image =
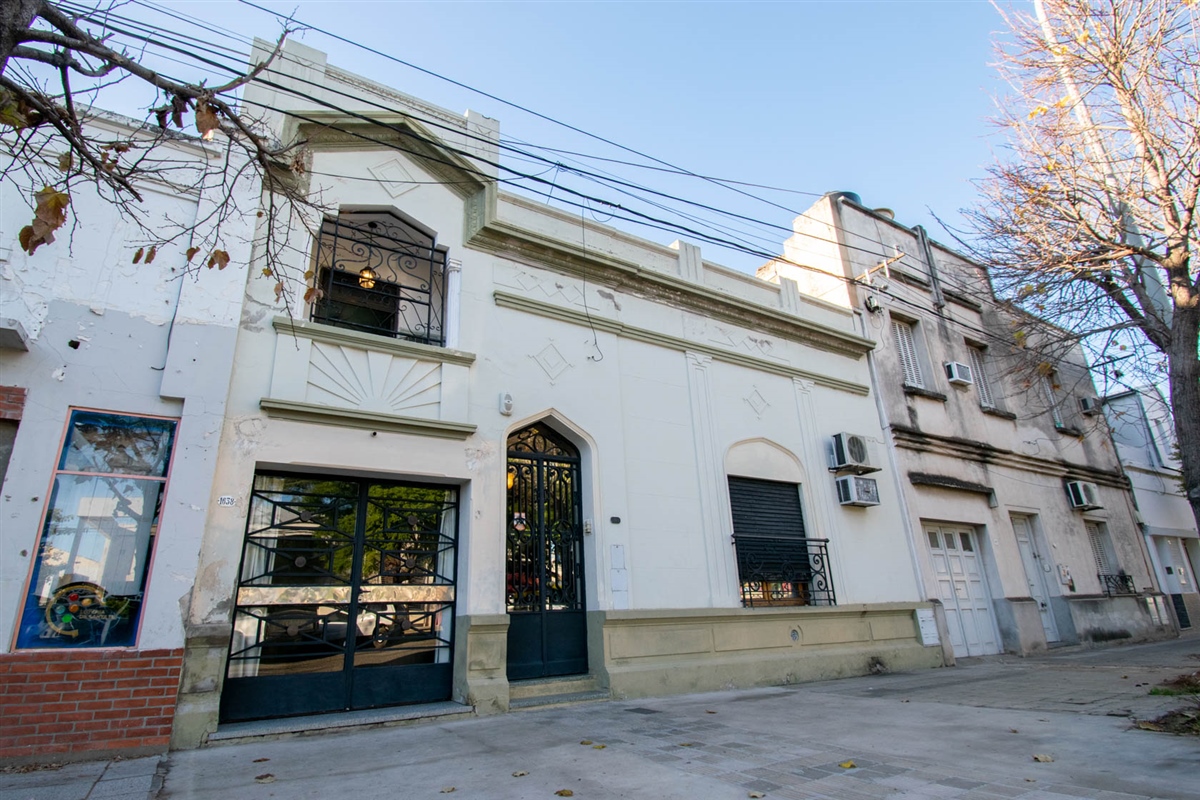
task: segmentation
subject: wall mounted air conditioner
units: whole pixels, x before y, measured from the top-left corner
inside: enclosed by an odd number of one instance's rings
[[[1098,487],[1093,483],[1082,481],[1070,481],[1065,484],[1072,508],[1079,510],[1089,510],[1102,508],[1098,500]]]
[[[972,372],[970,366],[959,362],[945,362],[944,367],[947,378],[950,384],[965,386],[973,384]]]
[[[877,481],[873,479],[856,476],[847,476],[836,479],[836,489],[839,503],[844,506],[874,506],[880,504]]]
[[[1084,415],[1093,416],[1100,412],[1101,406],[1099,399],[1093,396],[1086,396],[1078,398],[1081,411]]]
[[[836,472],[851,471],[857,474],[862,474],[877,471],[881,468],[871,465],[871,455],[867,440],[864,436],[842,432],[832,436],[833,462],[830,470]]]

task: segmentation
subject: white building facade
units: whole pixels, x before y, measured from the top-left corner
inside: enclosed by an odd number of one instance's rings
[[[1155,388],[1127,392],[1105,397],[1104,408],[1120,460],[1131,483],[1138,512],[1138,519],[1160,587],[1169,598],[1178,626],[1187,629],[1200,622],[1200,597],[1196,584],[1197,567],[1200,563],[1200,538],[1190,506],[1181,491],[1179,480],[1179,462],[1175,456],[1174,428],[1169,406]]]
[[[0,759],[62,759],[101,749],[135,753],[164,750],[169,740],[183,657],[185,621],[206,517],[249,259],[248,228],[236,220],[227,226],[231,263],[198,277],[188,269],[188,239],[159,247],[152,258],[133,258],[146,244],[145,235],[112,203],[82,189],[75,191],[58,239],[28,255],[17,247],[18,231],[32,219],[32,210],[10,179],[0,187],[0,412],[5,455],[0,549],[0,669],[6,689],[0,696]],[[142,183],[144,217],[153,226],[191,225],[223,198],[201,190],[150,181]],[[178,172],[194,175],[221,163],[219,150],[180,140],[159,144],[158,156],[172,160]],[[131,157],[152,140],[125,120],[102,116],[92,121],[100,138],[132,143]]]
[[[942,602],[956,656],[1033,652],[1061,643],[1093,643],[1169,636],[1174,630],[1154,580],[1147,553],[1137,529],[1128,484],[1114,455],[1081,353],[1029,373],[1020,373],[1022,327],[1001,313],[982,269],[930,239],[922,229],[901,226],[887,209],[870,210],[852,193],[828,194],[794,222],[796,234],[785,244],[784,259],[764,266],[759,276],[795,278],[807,292],[863,314],[865,334],[877,344],[869,357],[889,454],[915,546],[924,596]]]
[[[456,115],[329,66],[321,53],[290,43],[275,90],[249,88],[246,106],[287,110],[274,118],[284,141],[308,140],[311,191],[331,207],[309,251],[294,254],[294,273],[307,273],[320,292],[306,304],[298,287],[283,315],[268,281],[248,281],[209,517],[187,623],[187,652],[173,745],[196,747],[224,725],[246,720],[452,700],[485,714],[504,710],[557,678],[559,689],[628,697],[768,684],[943,664],[932,615],[933,604],[921,601],[889,466],[856,483],[858,505],[842,504],[831,464],[831,436],[848,431],[882,458],[884,449],[866,357],[872,346],[851,308],[801,295],[794,281],[767,282],[706,262],[695,245],[657,245],[496,189],[497,123],[475,114]],[[300,103],[286,91],[293,84],[316,99]]]

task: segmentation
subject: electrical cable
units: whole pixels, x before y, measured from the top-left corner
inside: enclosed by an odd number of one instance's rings
[[[786,263],[794,263],[785,258],[781,258],[778,254],[768,251],[746,246],[745,240],[738,242],[731,242],[690,228],[685,226],[680,226],[671,222],[647,215],[632,209],[627,208],[619,204],[615,204],[600,198],[592,197],[583,193],[572,190],[565,190],[579,197],[584,201],[583,203],[571,202],[568,204],[580,207],[591,209],[587,204],[589,200],[622,210],[641,218],[642,219],[631,219],[628,217],[614,214],[615,217],[619,219],[648,227],[675,232],[683,231],[715,245],[770,260],[775,260],[782,261]],[[669,198],[678,202],[683,202],[695,205],[715,213],[731,216],[753,222],[757,224],[778,229],[783,227],[769,223],[742,215],[735,215],[704,204],[694,203],[683,198],[650,189],[646,187],[622,181],[623,184],[637,190],[651,192],[661,196]],[[152,46],[163,47],[174,50],[188,56],[195,58],[199,61],[213,67],[220,69],[230,70],[228,66],[214,62],[209,59],[197,58],[194,53],[188,53],[164,44],[144,35],[140,36],[124,30],[125,35],[130,36],[136,40]],[[502,179],[501,182],[519,185],[515,181],[526,179],[536,180],[538,176],[522,173],[518,170],[512,170],[497,163],[491,162],[481,159],[473,154],[451,148],[446,148],[454,152],[483,161],[488,164],[515,174],[518,177],[514,179]],[[690,215],[686,215],[673,209],[669,209],[644,198],[638,198],[644,202],[651,203],[662,210],[684,217],[701,224],[714,224],[708,220],[704,220]],[[848,284],[862,285],[860,281],[842,276],[832,275],[823,271],[800,264],[795,264],[798,268],[808,269],[817,272],[823,276],[835,278]],[[316,98],[294,90],[279,86],[267,81],[259,81],[267,85],[272,85],[279,90],[287,92],[302,99],[319,102]],[[642,156],[652,158],[635,150],[613,143],[603,137],[596,136],[580,130],[564,123],[559,123],[569,128],[586,134],[605,142]],[[883,293],[892,299],[919,309],[923,310],[923,306],[887,292]],[[1010,345],[1012,342],[979,329],[972,329],[981,334]],[[856,249],[869,254],[873,257],[879,257],[883,254],[864,248],[856,247],[852,245],[843,245],[852,249]],[[609,180],[604,176],[586,176],[575,170],[569,170],[582,177],[590,177],[594,181],[604,181]],[[660,162],[675,169],[679,169],[680,173],[693,177],[703,177],[691,172],[677,168],[664,162]],[[331,109],[339,112],[352,113],[326,102],[322,104]],[[882,242],[869,239],[871,238],[861,234],[856,234],[876,244],[883,246]],[[545,159],[529,154],[534,161],[539,161],[543,163],[549,163]],[[361,115],[357,115],[365,121],[380,124],[378,120],[372,120]],[[111,15],[108,20],[96,23],[111,26]],[[376,139],[376,143],[392,147],[391,143],[380,142]],[[534,112],[529,112],[554,122],[558,121],[537,114]],[[219,48],[231,53],[236,52],[228,48]],[[290,112],[279,109],[272,109],[286,114]],[[831,243],[840,244],[834,240],[821,240]],[[488,180],[489,178],[480,173],[479,174],[481,178]],[[411,115],[408,111],[398,112],[405,115]],[[521,107],[514,104],[510,104],[519,109],[526,110]],[[395,132],[395,127],[383,125],[391,129]],[[426,158],[428,157],[424,154],[414,154]],[[412,152],[401,148],[395,148],[407,152]],[[455,130],[457,134],[462,135],[462,132]],[[407,131],[399,131],[400,133],[407,134]],[[241,70],[232,70],[236,74]],[[492,98],[502,102],[507,102],[496,98]],[[211,48],[211,43],[204,43]],[[139,25],[141,24],[137,21],[131,21]],[[145,2],[138,5],[146,6]],[[361,101],[364,98],[354,98]],[[524,187],[528,192],[530,187]],[[253,3],[245,3],[253,6]],[[197,41],[193,37],[187,37]],[[212,54],[212,48],[208,51]],[[394,109],[386,109],[394,112]],[[727,234],[730,229],[726,228]],[[413,67],[419,70],[422,68]],[[464,88],[471,88],[464,85]],[[485,93],[480,93],[490,97]],[[492,140],[487,140],[490,144]],[[709,179],[714,181],[719,179]],[[812,237],[819,239],[822,237]],[[540,182],[547,183],[545,180]]]

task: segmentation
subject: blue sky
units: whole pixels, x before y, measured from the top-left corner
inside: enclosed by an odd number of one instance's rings
[[[892,207],[901,223],[925,225],[938,239],[947,240],[932,214],[957,224],[957,210],[975,201],[974,180],[1001,145],[987,119],[993,112],[992,97],[1001,91],[992,66],[992,40],[1003,22],[988,2],[595,2],[264,2],[271,8],[615,141],[702,174],[777,186],[811,195],[748,190],[799,212],[827,190],[855,190],[867,205]],[[543,145],[612,156],[626,154],[310,30],[298,35],[302,42],[327,52],[332,63],[458,112],[470,108],[500,119],[502,134]],[[790,225],[791,214],[708,184],[650,172],[621,170],[627,179],[780,225]],[[279,26],[270,16],[234,2],[170,3],[174,8],[244,33],[273,39]],[[707,258],[750,270],[761,260],[708,246]],[[641,229],[648,238],[669,242],[676,236]],[[787,232],[758,232],[782,240]]]

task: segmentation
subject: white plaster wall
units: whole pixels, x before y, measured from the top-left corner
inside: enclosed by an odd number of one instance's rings
[[[29,257],[16,246],[1,253],[0,291],[5,303],[22,303],[31,313],[29,351],[0,350],[0,370],[4,384],[26,387],[28,393],[0,503],[3,536],[0,552],[0,643],[10,648],[40,536],[47,498],[71,406],[179,418],[169,485],[164,500],[140,621],[138,648],[180,648],[183,643],[182,619],[189,601],[209,497],[238,316],[249,258],[246,232],[236,222],[225,230],[232,263],[224,270],[185,275],[187,239],[160,249],[153,264],[132,264],[134,252],[146,239],[117,210],[94,194],[81,189],[74,191],[67,224],[56,240]],[[188,226],[217,199],[144,185],[143,217],[149,224]],[[28,222],[31,213],[8,181],[0,187],[0,241],[15,243],[17,230]],[[204,158],[203,150],[181,145],[176,158]]]
[[[496,291],[728,352],[732,360],[749,357],[867,387],[866,360],[822,350],[663,304],[632,292],[464,246],[464,201],[444,186],[427,182],[395,195],[368,179],[374,169],[398,159],[415,180],[435,180],[410,159],[394,152],[318,151],[313,160],[314,187],[329,205],[392,206],[437,231],[438,239],[462,265],[458,348],[477,357],[470,370],[466,420],[478,429],[464,441],[283,420],[265,415],[257,404],[270,393],[277,343],[270,317],[282,311],[266,285],[252,281],[248,287],[215,493],[235,497],[235,506],[212,511],[192,615],[195,623],[225,623],[229,617],[254,469],[279,466],[385,477],[433,479],[470,488],[461,516],[458,614],[504,613],[504,476],[508,434],[543,417],[580,446],[584,456],[584,512],[594,531],[585,540],[588,609],[730,607],[739,603],[725,480],[724,455],[736,441],[763,437],[794,453],[805,466],[804,497],[810,535],[830,538],[840,603],[910,600],[918,597],[896,512],[897,499],[888,474],[878,474],[884,504],[875,510],[837,507],[826,459],[827,437],[843,429],[864,434],[881,448],[883,440],[871,397],[709,357],[703,376],[686,349],[592,330],[589,325],[497,305]],[[558,238],[672,276],[688,275],[686,248],[663,248],[590,223],[584,235],[578,221],[511,198],[500,198],[500,216],[546,237]],[[785,303],[781,286],[731,274],[701,262],[697,284],[716,276],[720,287],[780,312]],[[805,318],[850,333],[853,317],[825,303],[803,304]],[[500,394],[513,395],[512,417],[499,413]],[[308,254],[300,252],[291,267],[306,270]],[[308,315],[302,299],[291,298],[297,316]]]

